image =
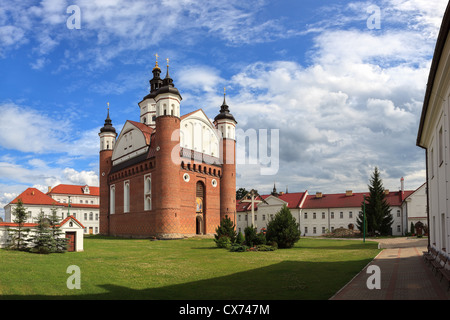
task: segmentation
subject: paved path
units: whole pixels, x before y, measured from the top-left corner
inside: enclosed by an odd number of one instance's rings
[[[431,270],[430,266],[426,264],[422,256],[422,251],[426,251],[427,239],[419,239],[396,238],[392,239],[376,240],[384,250],[370,263],[352,280],[329,300],[450,300],[450,291],[447,291],[448,282],[444,279],[440,281],[440,275],[436,275]],[[370,266],[378,266],[380,273],[380,288],[369,289],[367,285],[368,280],[370,285],[375,276],[373,270],[366,268],[375,268]]]

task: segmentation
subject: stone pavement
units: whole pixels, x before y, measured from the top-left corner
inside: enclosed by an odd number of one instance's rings
[[[427,239],[410,239],[405,238],[383,239],[377,240],[382,251],[356,276],[345,286],[333,296],[329,300],[450,300],[450,291],[447,291],[448,284],[445,278],[440,282],[440,275],[435,275],[430,266],[426,264],[422,256],[422,252],[426,251]],[[379,266],[379,278],[380,288],[369,289],[367,283],[371,285],[376,274],[372,269],[377,269],[371,266]]]

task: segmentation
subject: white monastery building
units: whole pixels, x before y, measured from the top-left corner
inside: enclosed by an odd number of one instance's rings
[[[450,107],[450,42],[449,38],[450,22],[450,3],[444,15],[437,41],[429,75],[418,132],[417,145],[425,150],[426,168],[426,178],[428,189],[427,193],[428,197],[429,239],[429,246],[433,247],[440,252],[448,252],[450,244],[450,216],[449,212],[450,202],[449,192],[450,168],[450,121],[449,117]]]
[[[51,215],[51,208],[56,208],[58,216],[63,220],[71,215],[84,226],[83,234],[95,234],[99,233],[99,188],[85,185],[74,185],[60,184],[48,190],[46,194],[35,188],[28,188],[4,207],[5,213],[5,222],[11,222],[14,220],[13,211],[19,199],[21,199],[28,212],[27,223],[34,223],[42,209],[46,215]]]
[[[245,228],[252,225],[257,228],[257,233],[266,228],[268,222],[285,204],[290,210],[292,215],[300,225],[301,236],[321,236],[338,228],[357,229],[356,223],[364,198],[364,194],[368,197],[369,193],[356,193],[349,190],[343,193],[329,194],[320,193],[310,194],[308,192],[278,193],[275,187],[271,195],[260,195],[264,202],[260,202],[255,205],[253,220],[250,202],[237,202],[237,209],[236,230],[244,233]],[[385,189],[386,200],[389,204],[394,221],[392,225],[392,235],[398,236],[410,231],[411,222],[415,223],[420,221],[427,226],[426,205],[425,184],[415,190],[403,190],[403,177],[402,179],[402,189],[394,192]]]
[[[17,227],[17,224],[13,222],[15,221],[14,210],[20,198],[27,211],[28,215],[25,225],[23,226],[32,230],[37,226],[36,220],[42,209],[45,215],[50,216],[52,208],[56,209],[57,214],[61,219],[59,225],[64,235],[68,240],[68,251],[84,251],[83,240],[83,234],[87,230],[85,226],[70,213],[69,203],[60,203],[47,194],[46,194],[35,188],[28,188],[8,204],[5,207],[5,218],[6,222],[0,222],[0,248],[7,246],[8,236],[8,229]]]

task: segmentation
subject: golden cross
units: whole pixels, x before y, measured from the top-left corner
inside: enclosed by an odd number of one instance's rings
[[[166,58],[167,64],[168,67],[169,65],[169,58]]]
[[[156,52],[155,56],[156,58],[156,63],[157,61],[159,56]]]
[[[107,102],[108,109],[109,111],[109,102]]]

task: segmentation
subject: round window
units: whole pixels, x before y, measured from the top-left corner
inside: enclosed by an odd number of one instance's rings
[[[217,182],[216,179],[213,179],[212,182],[211,181],[213,187],[216,187],[217,186]]]
[[[185,182],[189,182],[190,178],[189,174],[185,173],[183,176],[183,178]]]

